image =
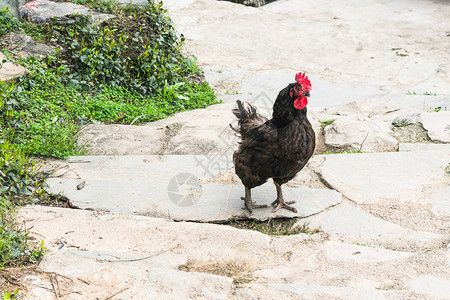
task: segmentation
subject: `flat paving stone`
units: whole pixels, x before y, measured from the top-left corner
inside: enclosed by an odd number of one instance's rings
[[[450,152],[450,144],[444,144],[424,143],[399,143],[399,152],[423,151],[446,151]]]
[[[450,143],[450,111],[442,110],[438,112],[427,112],[421,113],[421,121],[424,127],[428,132],[429,137],[434,141],[444,143]]]
[[[114,273],[121,271],[128,272],[144,268],[167,268],[176,269],[187,262],[187,255],[170,253],[147,253],[125,252],[101,251],[92,251],[80,250],[72,248],[68,249],[62,248],[62,250],[46,255],[39,265],[39,270],[46,272],[56,272],[61,275],[72,277],[89,276],[91,273],[106,269],[113,269]]]
[[[434,297],[434,299],[449,299],[450,291],[450,278],[445,279],[429,275],[422,275],[413,278],[410,282],[410,286],[411,290],[425,294]]]
[[[314,228],[319,227],[324,231],[328,233],[335,239],[343,239],[347,242],[356,243],[372,246],[377,245],[385,248],[397,250],[429,249],[439,247],[448,240],[448,236],[430,232],[420,231],[415,231],[381,219],[374,216],[354,206],[344,203],[340,205],[322,213],[298,222],[309,222],[309,227]]]
[[[425,190],[426,187],[435,187],[434,190],[442,188],[445,170],[450,161],[450,151],[415,151],[413,152],[345,154],[327,155],[325,161],[321,166],[319,170],[323,178],[328,184],[348,198],[358,203],[364,204],[373,203],[393,203],[403,202],[424,203],[433,195]]]
[[[450,218],[450,186],[447,186],[441,190],[436,194],[428,201],[432,206],[432,210],[435,214],[443,216]]]
[[[396,251],[380,248],[370,247],[361,245],[353,244],[342,243],[333,241],[327,241],[321,249],[324,250],[326,256],[328,260],[337,261],[349,261],[354,262],[360,264],[373,263],[377,263],[395,260],[406,259],[416,254],[410,252]]]
[[[26,279],[27,290],[25,299],[55,299],[50,277],[55,285],[57,280],[64,299],[94,298],[99,295],[103,299],[118,293],[116,298],[133,299],[147,299],[141,292],[157,297],[184,299],[190,297],[184,292],[189,288],[194,298],[207,298],[220,297],[230,288],[227,299],[246,299],[251,298],[272,299],[288,298],[335,299],[338,294],[347,299],[354,293],[363,293],[365,289],[368,294],[381,292],[380,297],[396,299],[428,299],[423,294],[409,290],[409,283],[412,278],[425,274],[445,279],[445,266],[436,265],[445,260],[445,252],[439,251],[421,252],[415,254],[331,241],[322,234],[299,234],[287,236],[273,236],[250,230],[244,230],[222,225],[190,222],[174,222],[169,220],[144,216],[111,214],[102,212],[39,206],[26,206],[19,211],[19,220],[25,221],[30,230],[30,236],[44,240],[48,253],[40,267],[54,274],[39,273]],[[238,279],[243,279],[238,287],[230,283],[233,279],[207,274],[218,270],[231,270]],[[177,269],[186,259],[193,272],[183,272]],[[297,287],[292,292],[285,286],[278,288],[272,287],[291,283]],[[348,219],[347,215],[336,217],[337,222]],[[88,263],[92,264],[91,272],[87,269]],[[198,276],[198,272],[206,273]]]
[[[89,156],[87,157],[73,157],[68,160],[69,170],[80,178],[51,178],[46,181],[52,193],[61,193],[70,199],[71,204],[79,208],[99,210],[125,214],[135,214],[183,220],[210,222],[226,221],[234,219],[250,219],[265,220],[275,217],[304,217],[312,215],[341,202],[341,196],[337,191],[324,189],[283,188],[286,199],[298,201],[293,205],[297,208],[298,214],[283,209],[274,214],[271,208],[255,209],[251,216],[244,208],[244,203],[241,198],[244,192],[244,187],[240,185],[210,184],[202,184],[199,178],[211,177],[218,174],[222,170],[218,169],[207,171],[196,161],[203,158],[198,156],[147,156],[101,157]],[[276,199],[276,189],[272,183],[267,183],[252,190],[254,200],[261,204],[270,204]],[[79,190],[79,185],[84,182],[84,187]]]
[[[378,119],[356,116],[338,116],[334,119],[333,123],[325,127],[324,132],[325,144],[328,146],[351,150],[360,150],[364,152],[378,152],[393,151],[397,150],[398,141],[391,135],[390,123]]]
[[[101,251],[84,251],[72,249],[62,251],[47,255],[39,265],[39,270],[51,273],[61,287],[58,292],[60,297],[83,297],[87,299],[112,297],[116,295],[126,299],[185,299],[191,297],[203,297],[207,299],[225,299],[231,288],[233,279],[227,277],[210,274],[194,272],[187,273],[177,270],[179,266],[186,263],[187,255],[166,253],[120,253]],[[40,287],[36,285],[35,289],[38,294]],[[71,282],[65,282],[68,278]]]

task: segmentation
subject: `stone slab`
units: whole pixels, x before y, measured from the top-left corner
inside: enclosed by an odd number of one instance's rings
[[[333,123],[325,127],[324,132],[325,140],[325,144],[329,146],[350,150],[360,150],[364,152],[375,152],[396,151],[397,149],[398,142],[391,134],[390,123],[382,120],[365,117],[355,116],[339,116],[334,119]]]
[[[435,214],[443,216],[450,218],[450,186],[446,186],[436,194],[428,201],[432,206],[432,210]]]
[[[30,56],[36,58],[47,55],[55,50],[55,47],[49,46],[45,44],[35,42],[32,37],[26,34],[14,32],[4,37],[0,41],[0,46],[7,50],[12,52],[23,57],[27,57]]]
[[[310,285],[303,283],[288,283],[284,284],[271,284],[270,286],[278,290],[287,294],[295,297],[299,297],[308,299],[311,297],[315,297],[312,299],[321,299],[319,298],[325,299],[329,297],[340,299],[383,299],[388,297],[389,292],[372,289],[365,289],[346,287],[323,286],[315,285]]]
[[[77,185],[83,180],[55,178],[47,180],[51,193],[61,193],[70,199],[71,204],[79,208],[108,211],[114,213],[143,215],[167,218],[179,221],[222,222],[235,219],[254,219],[263,221],[270,218],[291,217],[305,217],[315,214],[341,202],[341,195],[335,191],[331,190],[291,188],[283,188],[285,199],[297,201],[293,206],[297,208],[298,214],[283,209],[273,214],[271,208],[254,209],[252,216],[245,210],[243,201],[240,197],[244,194],[244,187],[235,185],[205,184],[201,185],[199,181],[185,184],[186,188],[180,185],[178,191],[174,180],[158,176],[149,176],[147,180],[126,179],[116,180],[107,179],[99,180],[83,178],[86,184],[82,190],[78,190]],[[253,199],[259,204],[268,204],[275,200],[276,192],[273,184],[266,184],[252,190]],[[177,177],[182,181],[193,174],[183,173]]]
[[[0,55],[0,81],[8,81],[13,79],[21,75],[24,75],[27,71],[25,68],[19,65],[7,61],[3,62],[3,60],[5,60],[4,56],[1,52]]]
[[[232,153],[237,147],[237,139],[229,124],[236,120],[231,111],[236,103],[226,104],[214,105],[204,109],[200,109],[178,113],[171,117],[139,126],[112,124],[107,125],[101,124],[91,124],[80,131],[80,142],[86,145],[92,155],[137,155],[160,154],[186,154],[207,155],[211,157],[219,157],[226,153],[228,161],[231,161]]]
[[[435,299],[448,299],[450,294],[450,279],[439,278],[439,277],[428,275],[421,275],[413,278],[410,282],[410,286],[411,290],[425,294],[431,296]]]
[[[424,127],[428,132],[429,137],[435,142],[446,143],[450,143],[450,111],[442,110],[438,112],[425,112],[421,113],[421,121]]]
[[[224,66],[235,71],[237,81],[242,83],[241,71],[247,71],[251,76],[265,71],[274,73],[295,74],[300,66],[302,70],[314,75],[312,101],[317,80],[353,85],[364,90],[366,83],[371,82],[374,88],[384,94],[393,90],[398,94],[406,94],[408,90],[421,94],[427,91],[441,95],[450,93],[448,81],[444,71],[450,62],[446,55],[449,41],[443,41],[441,36],[446,30],[446,4],[441,1],[430,4],[419,2],[375,2],[353,5],[354,14],[349,14],[347,7],[341,3],[328,3],[309,0],[301,3],[294,1],[278,1],[257,9],[234,4],[227,1],[217,1],[213,4],[207,0],[188,1],[188,5],[177,5],[181,1],[167,0],[163,1],[177,27],[185,35],[189,49],[196,55],[200,64],[219,67]],[[353,89],[348,89],[336,96],[330,88],[328,104],[342,103],[343,96],[353,97]],[[300,48],[297,40],[314,40],[325,33],[329,38],[325,41],[310,43],[303,43]],[[293,39],[293,32],[298,32],[299,24],[298,17],[306,24],[320,24],[324,26],[303,26],[301,33]],[[416,42],[431,36],[431,40],[425,46]],[[260,36],[271,36],[269,40],[261,39]],[[424,18],[428,21],[428,26],[423,25]],[[301,10],[308,6],[308,11]],[[361,18],[366,22],[361,25]],[[328,105],[323,97],[324,105]]]
[[[381,246],[385,248],[396,250],[427,249],[439,247],[449,238],[436,233],[421,231],[415,231],[381,219],[374,216],[354,206],[344,203],[340,205],[320,214],[310,217],[298,222],[300,226],[303,221],[309,222],[312,228],[320,227],[324,231],[328,233],[335,239],[343,239],[348,242],[353,243],[357,243],[372,246]]]
[[[410,291],[408,284],[410,279],[418,274],[426,274],[442,278],[443,267],[435,265],[446,259],[443,251],[423,251],[417,248],[414,255],[364,246],[343,244],[339,242],[330,242],[325,234],[301,234],[286,236],[271,236],[256,231],[239,229],[224,225],[189,222],[175,222],[165,219],[131,215],[121,215],[92,211],[40,206],[21,207],[18,220],[26,222],[31,237],[44,239],[48,254],[45,260],[54,267],[55,275],[63,295],[58,299],[78,299],[83,298],[92,299],[100,295],[103,299],[122,291],[116,298],[134,299],[147,299],[139,293],[150,288],[161,293],[170,292],[169,297],[186,290],[172,279],[176,277],[187,287],[196,286],[193,282],[200,282],[204,279],[216,282],[217,277],[211,277],[207,272],[223,269],[238,272],[231,276],[251,280],[232,286],[227,299],[281,299],[285,298],[332,299],[339,295],[350,295],[353,290],[382,291],[387,298],[398,299],[424,299],[423,294]],[[24,299],[56,299],[48,274],[39,273],[27,279]],[[274,284],[293,284],[301,287],[306,294],[300,296],[269,287]],[[206,277],[200,277],[193,272],[180,272],[176,267],[187,258],[192,271],[199,267]],[[147,260],[129,262],[117,260],[142,258],[142,255],[158,255]],[[87,270],[74,272],[78,263],[83,266],[92,263],[92,271]],[[219,292],[223,282],[227,288],[231,278],[219,277]],[[207,293],[211,284],[203,282],[204,287],[197,290]],[[336,222],[347,221],[347,215],[335,216]],[[58,268],[58,262],[63,262],[66,267]],[[302,285],[315,286],[314,291]],[[174,287],[169,292],[169,284]],[[186,298],[184,294],[177,299]]]
[[[323,249],[328,260],[335,261],[346,261],[353,262],[359,264],[374,263],[378,263],[395,260],[406,259],[416,254],[410,252],[396,251],[389,250],[385,249],[359,245],[355,244],[349,244],[332,241],[327,241],[322,248]]]
[[[187,255],[170,253],[148,253],[126,252],[100,251],[88,251],[65,247],[56,252],[46,255],[39,265],[40,270],[46,272],[54,272],[69,277],[89,276],[91,273],[106,269],[113,269],[114,273],[128,273],[132,270],[139,270],[151,268],[163,268],[176,269],[187,262]]]
[[[408,202],[423,203],[433,195],[425,190],[426,186],[432,186],[436,189],[442,188],[445,171],[444,170],[450,161],[450,151],[415,151],[413,152],[383,153],[344,154],[328,155],[319,170],[323,178],[328,184],[348,198],[358,203],[389,203]]]
[[[93,21],[97,23],[101,23],[109,19],[114,17],[114,15],[108,14],[98,13],[84,6],[75,4],[68,2],[56,2],[44,0],[34,0],[36,1],[29,2],[24,5],[20,7],[20,14],[22,18],[28,19],[33,22],[38,23],[42,23],[51,18],[58,17],[62,17],[75,14],[86,15],[91,15]]]
[[[445,151],[450,152],[450,145],[448,144],[444,144],[424,143],[400,143],[399,146],[399,152],[423,151]]]
[[[70,298],[76,296],[86,298],[106,298],[116,294],[126,299],[184,299],[195,296],[210,299],[225,299],[231,288],[233,279],[227,277],[203,273],[178,271],[178,267],[186,262],[187,255],[158,253],[154,254],[136,253],[120,253],[100,251],[83,251],[71,249],[47,255],[39,266],[39,270],[53,274],[60,282],[59,295]],[[38,292],[41,287],[38,286],[34,288]],[[71,282],[63,282],[68,278]]]

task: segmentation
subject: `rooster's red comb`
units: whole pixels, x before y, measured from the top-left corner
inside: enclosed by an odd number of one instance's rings
[[[305,90],[310,91],[311,91],[311,83],[308,78],[305,74],[300,72],[301,73],[297,73],[295,77],[296,82],[300,84]]]

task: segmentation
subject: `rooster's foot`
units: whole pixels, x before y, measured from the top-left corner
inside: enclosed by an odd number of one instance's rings
[[[279,209],[283,208],[291,211],[295,213],[297,213],[298,212],[296,208],[293,207],[288,205],[288,204],[292,204],[296,202],[294,201],[280,202],[277,200],[273,202],[272,205],[276,205],[276,206],[273,211],[273,213],[277,212]]]
[[[247,209],[251,215],[253,213],[253,209],[258,208],[267,208],[271,206],[267,204],[257,204],[251,199],[246,199],[245,197],[241,197],[242,201],[243,199],[245,203],[245,208],[242,209]]]

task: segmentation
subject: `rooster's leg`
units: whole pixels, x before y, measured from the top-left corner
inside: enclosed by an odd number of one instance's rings
[[[242,201],[243,199],[245,203],[245,208],[250,212],[248,213],[252,214],[252,209],[257,208],[266,208],[270,206],[271,205],[263,205],[255,204],[251,197],[251,189],[245,187],[245,197],[241,197]]]
[[[277,192],[277,198],[272,204],[272,206],[276,205],[276,206],[273,211],[273,212],[277,212],[279,209],[284,208],[294,212],[295,213],[297,213],[297,209],[293,207],[288,205],[288,204],[292,204],[296,202],[295,201],[291,201],[285,202],[283,196],[281,186],[275,182],[274,182]]]

